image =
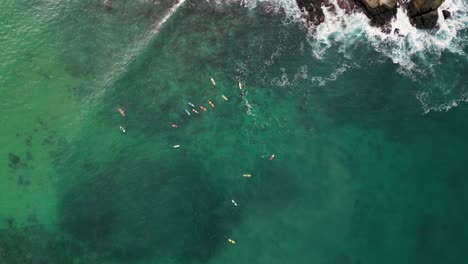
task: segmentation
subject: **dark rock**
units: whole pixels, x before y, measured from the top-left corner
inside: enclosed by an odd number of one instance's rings
[[[407,5],[407,15],[409,16],[411,24],[417,28],[426,29],[434,28],[436,26],[438,18],[438,14],[437,9],[442,4],[443,0],[411,0]]]
[[[407,6],[408,16],[411,17],[417,16],[436,10],[441,5],[443,1],[441,0],[411,0],[408,4]]]
[[[365,10],[365,14],[371,19],[371,23],[375,25],[382,26],[388,22],[396,15],[397,9],[397,0],[356,0],[363,8]]]
[[[444,17],[444,19],[447,19],[451,17],[451,12],[447,10],[442,10],[442,13]]]
[[[333,13],[335,12],[335,6],[328,0],[296,0],[298,6],[304,13],[303,17],[309,22],[316,26],[320,24],[325,21],[325,16],[323,12],[323,7]],[[344,10],[348,13],[352,12],[352,11],[360,8],[355,2],[355,0],[337,0],[338,7]]]
[[[435,27],[437,23],[438,18],[438,14],[437,10],[436,10],[417,16],[416,16],[410,19],[410,22],[416,27],[422,29],[430,29]]]
[[[354,0],[338,0],[337,3],[340,8],[344,10],[348,13],[349,13],[354,10],[357,9],[358,6],[356,4]]]
[[[14,166],[17,166],[18,165],[20,161],[20,157],[12,153],[8,153],[10,154],[8,155],[10,163]]]
[[[400,33],[400,29],[399,28],[395,28],[393,33],[398,36],[401,37],[405,36],[404,35]]]
[[[313,23],[313,25],[318,25],[324,21],[324,14],[322,8],[322,4],[325,0],[296,0],[297,3],[299,7],[304,13],[304,17],[305,17],[307,21],[309,21]]]

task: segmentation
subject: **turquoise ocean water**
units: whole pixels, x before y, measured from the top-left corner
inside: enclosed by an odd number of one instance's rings
[[[0,11],[0,121],[0,263],[299,263],[464,263],[468,255],[468,179],[468,109],[467,4],[463,1],[447,0],[443,5],[453,11],[453,19],[441,22],[438,29],[420,32],[407,26],[407,20],[399,13],[394,24],[404,36],[387,36],[369,25],[364,15],[339,14],[316,29],[305,30],[293,0],[249,1],[245,8],[236,1],[157,0],[153,1],[110,1],[111,9],[98,0],[66,1],[3,0]],[[187,102],[195,103],[199,115],[192,111]],[[120,107],[126,112],[123,118],[116,109]]]

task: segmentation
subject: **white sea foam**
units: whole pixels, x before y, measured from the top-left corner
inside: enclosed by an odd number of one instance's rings
[[[247,115],[255,117],[256,116],[253,112],[252,114],[253,107],[250,103],[247,98],[248,94],[248,92],[243,90],[242,93],[242,98],[247,109],[246,111]]]
[[[309,30],[308,41],[312,48],[312,56],[319,60],[325,60],[338,49],[342,57],[353,62],[362,59],[352,56],[365,56],[377,52],[381,58],[372,57],[373,60],[380,60],[389,59],[398,66],[397,72],[419,83],[425,80],[430,76],[436,76],[436,67],[441,64],[442,54],[449,53],[468,61],[468,57],[464,50],[467,43],[466,38],[460,37],[460,31],[468,29],[468,4],[463,0],[445,0],[439,10],[439,17],[436,29],[426,30],[417,29],[411,25],[408,17],[403,8],[398,8],[397,13],[390,26],[390,34],[384,33],[380,28],[371,26],[370,21],[363,13],[347,13],[338,7],[337,0],[328,1],[335,7],[333,12],[324,7],[325,22]],[[436,110],[446,110],[468,99],[468,89],[455,89],[446,83],[442,76],[430,89],[416,92],[425,112]],[[247,0],[247,7],[252,8],[270,6],[270,10],[277,12],[284,13],[287,22],[298,22],[302,20],[295,0]],[[350,67],[341,65],[337,67],[328,77],[322,76],[313,76],[308,78],[316,85],[322,86],[330,81],[334,81]],[[284,69],[282,76],[273,79],[272,84],[282,86],[290,84]],[[445,21],[441,10],[449,10],[453,16]],[[219,3],[234,2],[240,3],[240,0],[213,0]],[[267,61],[270,65],[279,54],[273,53],[271,59]],[[451,97],[445,95],[450,92],[455,93]]]
[[[229,4],[238,4],[247,8],[253,9],[256,8],[262,8],[262,10],[268,13],[281,13],[285,15],[285,19],[284,21],[288,23],[292,22],[296,22],[300,21],[301,17],[301,13],[297,6],[296,0],[208,0],[206,1],[220,5]]]

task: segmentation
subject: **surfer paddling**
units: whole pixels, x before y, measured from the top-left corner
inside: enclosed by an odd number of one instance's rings
[[[125,117],[125,113],[123,109],[119,107],[118,107],[117,111],[124,117]]]
[[[216,86],[216,83],[214,79],[212,78],[210,78],[211,82],[213,85],[214,86]]]

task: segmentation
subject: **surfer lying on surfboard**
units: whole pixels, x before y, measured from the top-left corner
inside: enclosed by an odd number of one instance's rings
[[[123,117],[125,117],[125,113],[123,109],[119,107],[117,110]]]

